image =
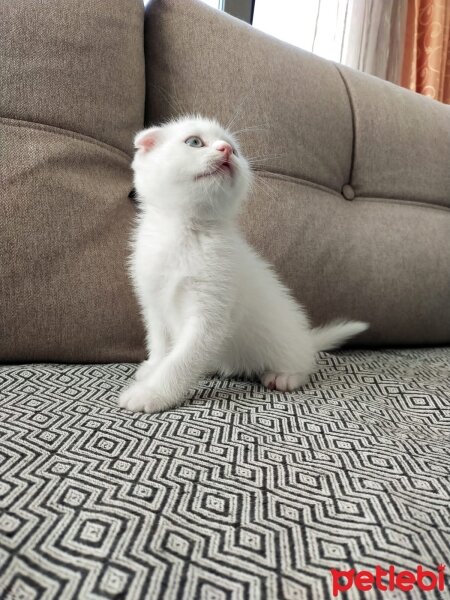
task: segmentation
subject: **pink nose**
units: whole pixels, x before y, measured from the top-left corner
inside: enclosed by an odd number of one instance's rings
[[[219,142],[215,147],[218,151],[223,152],[225,158],[227,161],[233,151],[231,145],[226,142]]]

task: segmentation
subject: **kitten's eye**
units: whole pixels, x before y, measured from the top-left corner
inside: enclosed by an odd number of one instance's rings
[[[185,144],[186,144],[191,147],[195,148],[199,148],[204,146],[204,143],[199,137],[193,136],[186,139]]]

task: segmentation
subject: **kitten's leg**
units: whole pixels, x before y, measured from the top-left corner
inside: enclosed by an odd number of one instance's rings
[[[224,329],[219,316],[218,320],[196,317],[188,321],[173,348],[146,379],[134,383],[122,393],[119,399],[119,405],[123,408],[133,411],[143,411],[149,413],[158,412],[180,404],[190,387],[194,386],[202,376],[206,373],[212,357],[217,353],[217,349],[221,346],[224,335]]]
[[[260,378],[263,385],[270,389],[285,392],[289,392],[295,390],[305,384],[309,378],[309,376],[302,373],[284,373],[266,372]]]
[[[314,349],[308,343],[304,338],[300,348],[293,348],[289,355],[284,357],[275,355],[266,363],[271,365],[270,370],[265,371],[260,375],[260,379],[264,386],[272,390],[276,390],[282,392],[291,392],[306,384],[310,376],[315,370],[316,366]]]
[[[163,323],[160,319],[153,317],[151,323],[153,324],[146,323],[147,335],[146,345],[149,356],[147,360],[143,361],[136,371],[135,376],[136,381],[142,380],[148,377],[156,367],[163,359],[167,354],[169,350],[169,342],[168,333]]]

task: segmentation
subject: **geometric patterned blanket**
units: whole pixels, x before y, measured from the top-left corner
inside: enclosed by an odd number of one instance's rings
[[[0,365],[0,598],[10,600],[146,599],[153,600],[331,600],[334,570],[375,573],[375,568],[415,571],[418,565],[435,573],[442,562],[450,567],[450,348],[412,350],[346,351],[320,355],[318,370],[302,390],[288,394],[267,390],[257,382],[212,378],[203,380],[183,407],[157,415],[133,414],[117,408],[117,396],[137,368],[130,364],[78,365]],[[340,579],[340,598],[422,600],[450,598],[450,583],[447,577],[444,589],[400,591],[396,589],[359,591],[355,584],[344,593],[350,575]]]

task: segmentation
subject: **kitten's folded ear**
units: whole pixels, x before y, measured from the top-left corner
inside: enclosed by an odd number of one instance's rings
[[[156,144],[158,140],[161,128],[157,127],[153,127],[142,131],[137,134],[134,140],[134,145],[136,149],[141,151],[146,152],[150,151]]]

